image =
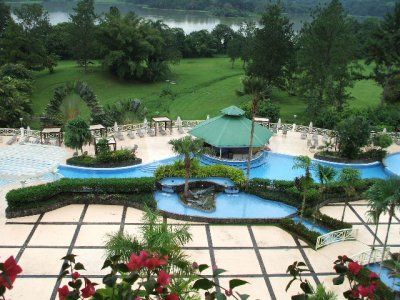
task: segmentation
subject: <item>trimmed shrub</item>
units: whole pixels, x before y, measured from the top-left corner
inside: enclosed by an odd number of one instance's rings
[[[309,219],[314,221],[315,219],[315,223],[324,227],[332,231],[334,231],[344,229],[352,228],[352,225],[348,223],[340,221],[331,217],[321,213],[321,212],[313,210],[314,209],[306,209],[304,213],[304,216]]]
[[[83,155],[67,159],[67,164],[70,165],[88,167],[100,167],[104,168],[119,167],[135,165],[141,163],[141,159],[136,158],[136,156],[129,150],[118,150],[113,152],[109,151],[101,152],[95,157],[87,155]]]
[[[194,160],[191,165],[190,174],[192,178],[220,177],[228,178],[233,181],[237,185],[242,185],[246,182],[246,178],[243,170],[237,168],[224,165],[219,165],[201,166],[198,161],[199,160]],[[180,160],[171,165],[167,165],[158,167],[155,173],[156,180],[158,181],[164,178],[173,177],[185,177],[185,172],[184,163]]]
[[[22,188],[9,191],[6,196],[6,200],[10,209],[40,207],[43,203],[47,203],[52,198],[60,194],[76,194],[81,193],[82,195],[91,193],[92,194],[146,194],[154,192],[155,180],[153,177],[144,177],[142,178],[137,178],[89,179],[64,179],[46,184]]]
[[[292,219],[285,218],[285,219],[280,220],[279,224],[280,226],[281,227],[289,232],[294,234],[303,239],[313,248],[315,247],[317,240],[317,239],[320,235],[318,232],[312,231],[307,228],[303,225],[299,223],[294,222]]]

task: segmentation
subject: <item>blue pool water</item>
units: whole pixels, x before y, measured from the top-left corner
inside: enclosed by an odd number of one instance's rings
[[[396,154],[389,155],[384,161],[385,165],[389,171],[395,175],[400,176],[400,153],[394,153]]]
[[[189,182],[202,181],[206,181],[213,182],[220,185],[225,186],[232,187],[236,185],[230,179],[219,177],[208,177],[206,178],[193,178],[189,179]],[[172,177],[170,178],[166,178],[161,180],[160,182],[162,185],[173,186],[181,185],[185,183],[185,179],[183,178],[176,177]]]
[[[300,218],[298,217],[294,217],[293,219],[296,223],[300,223],[306,227],[307,229],[318,232],[319,233],[322,235],[329,233],[330,231],[324,227],[317,225],[305,219]]]
[[[182,215],[207,217],[212,218],[273,218],[280,219],[298,212],[296,208],[282,203],[263,199],[256,196],[243,193],[231,194],[219,193],[216,197],[216,210],[212,212],[207,212],[188,207],[181,202],[177,194],[173,193],[155,192],[155,197],[158,209]]]
[[[113,178],[136,177],[153,176],[155,170],[158,166],[166,164],[171,164],[179,158],[177,156],[172,158],[166,159],[148,164],[130,167],[111,169],[98,169],[82,168],[63,165],[59,167],[59,173],[65,177],[70,178]],[[265,178],[277,180],[293,180],[296,176],[300,176],[305,172],[299,169],[293,169],[294,160],[294,156],[287,155],[269,152],[266,152],[264,156],[264,164],[251,170],[250,178]],[[375,163],[363,165],[354,165],[325,162],[320,161],[321,164],[331,166],[338,170],[347,167],[352,167],[360,170],[362,178],[379,178],[386,179],[389,175],[385,171],[383,164],[379,163]]]
[[[399,292],[400,292],[400,278],[393,278],[389,276],[389,275],[391,271],[389,268],[383,267],[381,269],[379,264],[375,263],[376,264],[371,264],[367,265],[367,268],[372,271],[376,273],[380,276],[380,280],[387,286],[393,290]]]

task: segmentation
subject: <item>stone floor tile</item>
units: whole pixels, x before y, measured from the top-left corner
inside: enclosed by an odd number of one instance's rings
[[[106,240],[109,234],[114,234],[118,232],[120,227],[119,225],[82,225],[80,229],[79,234],[76,241],[75,246],[104,246]]]
[[[303,257],[298,249],[284,249],[274,250],[276,249],[267,250],[261,249],[260,253],[264,263],[264,265],[268,274],[285,274],[288,266],[292,264],[295,261],[304,261]]]
[[[210,226],[210,229],[214,248],[215,247],[251,247],[253,246],[247,226]]]
[[[336,219],[341,220],[342,215],[343,211],[343,205],[338,205],[340,206],[325,206],[321,208],[320,209],[321,212],[332,217]],[[344,221],[347,222],[352,223],[357,222],[361,222],[361,221],[352,211],[348,206],[345,211]]]
[[[254,278],[242,278],[238,277],[226,278],[220,278],[219,281],[221,286],[228,289],[229,287],[229,280],[234,279],[240,279],[248,282],[249,283],[244,285],[236,288],[232,291],[242,294],[246,294],[249,295],[251,300],[270,300],[271,298],[265,282],[264,278],[260,277]]]
[[[290,234],[283,230],[277,227],[273,226],[251,226],[258,246],[261,247],[292,246],[296,246],[295,242],[293,238]]]
[[[16,218],[7,219],[6,222],[10,222],[25,223],[33,223],[37,221],[39,217],[39,215],[31,215],[33,216],[28,216]]]
[[[34,234],[29,242],[28,246],[70,246],[77,225],[39,225],[36,229]]]
[[[216,262],[217,267],[227,270],[225,274],[229,275],[231,274],[235,275],[246,274],[261,274],[261,269],[254,250],[251,249],[247,250],[214,250]]]
[[[55,278],[17,278],[15,282],[12,290],[8,290],[5,295],[6,295],[6,299],[11,300],[31,299],[40,300],[47,300],[51,298],[52,291],[55,284],[56,280]]]
[[[14,256],[14,258],[16,257],[20,249],[21,248],[0,248],[0,262],[4,262],[5,260],[11,256]]]
[[[128,207],[127,210],[126,214],[125,223],[141,223],[142,221],[143,216],[144,212],[141,210],[133,208]]]
[[[333,263],[336,259],[336,255],[335,257],[326,257],[317,251],[316,251],[312,249],[303,249],[306,255],[309,260],[312,267],[316,273],[319,273],[334,272],[333,267]]]
[[[114,205],[89,205],[89,206],[86,213],[84,218],[84,222],[94,222],[98,223],[107,222],[113,222],[120,223],[121,221],[123,208],[122,206]]]
[[[212,267],[210,255],[210,251],[208,250],[201,250],[185,249],[184,251],[188,256],[188,260],[192,262],[195,262],[200,265],[205,264],[209,266],[209,268],[208,269],[203,271],[202,274],[205,275],[211,275],[212,273]]]
[[[186,247],[208,247],[208,244],[206,231],[205,226],[190,226],[189,231],[192,235],[192,241],[188,242],[185,246]]]
[[[276,297],[276,299],[281,300],[290,300],[292,295],[302,294],[302,291],[299,285],[300,285],[298,281],[294,282],[290,287],[287,292],[285,291],[288,283],[290,281],[291,277],[272,277],[274,278],[270,278],[271,283],[273,287],[274,293]],[[315,288],[315,283],[311,276],[302,276],[303,278],[308,280],[312,286],[313,285]]]
[[[42,222],[78,222],[82,212],[84,205],[69,205],[64,207],[45,213],[41,221]]]
[[[125,232],[132,236],[137,238],[139,241],[142,237],[141,230],[141,226],[143,225],[125,225],[124,228],[124,232]]]
[[[48,248],[44,249],[30,248],[26,248],[19,262],[19,264],[23,270],[23,275],[58,275],[62,265],[62,261],[61,258],[65,256],[67,252],[67,249],[50,249]]]
[[[73,249],[72,253],[78,256],[74,259],[78,262],[80,262],[85,266],[86,271],[81,271],[82,275],[88,276],[93,275],[104,275],[110,272],[111,269],[109,268],[102,270],[101,269],[106,258],[105,251],[104,249]],[[100,282],[102,280],[97,280]]]
[[[1,225],[0,228],[0,245],[5,246],[22,246],[30,233],[34,225],[7,224],[5,225]]]

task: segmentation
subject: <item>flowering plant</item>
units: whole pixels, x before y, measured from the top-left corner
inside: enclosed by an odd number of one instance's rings
[[[346,278],[348,280],[350,288],[346,291],[343,294],[345,298],[350,300],[361,299],[373,299],[375,290],[377,289],[377,285],[379,280],[379,276],[374,272],[370,273],[367,280],[361,280],[360,276],[363,266],[349,258],[345,255],[337,257],[339,258],[334,262],[334,269],[338,275],[338,276],[333,279],[333,284],[338,285],[343,284]]]
[[[0,263],[0,297],[5,300],[5,293],[7,289],[12,289],[13,285],[14,282],[18,274],[22,273],[22,269],[17,263],[13,256],[10,256],[4,263]]]
[[[148,300],[152,299],[163,300],[180,300],[180,296],[177,291],[172,291],[173,288],[170,284],[174,276],[166,271],[168,266],[168,256],[161,256],[155,252],[142,250],[139,254],[131,254],[129,261],[126,263],[120,263],[120,256],[116,255],[110,258],[105,261],[102,269],[111,268],[111,272],[103,277],[102,282],[106,288],[96,289],[97,284],[92,282],[86,277],[81,275],[78,271],[85,270],[83,264],[75,261],[75,255],[71,254],[63,257],[65,261],[62,267],[62,272],[59,279],[69,275],[71,279],[68,284],[58,288],[59,300],[73,300],[89,298],[99,300],[122,300],[126,299],[139,300]],[[246,300],[249,296],[237,294],[240,298],[233,295],[233,289],[248,282],[237,279],[234,279],[229,282],[229,289],[225,289],[213,281],[200,274],[203,270],[208,269],[208,265],[198,265],[194,262],[192,270],[199,279],[195,281],[192,288],[192,292],[196,292],[201,289],[208,291],[205,294],[207,300],[222,299],[226,299],[226,296],[232,296],[236,299]],[[226,270],[213,268],[213,277],[215,278]],[[223,293],[209,290],[215,287],[225,292]]]

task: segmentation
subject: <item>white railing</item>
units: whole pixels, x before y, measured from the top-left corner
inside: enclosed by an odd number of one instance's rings
[[[384,259],[384,260],[391,259],[390,252],[390,247],[386,247],[384,256],[383,255],[383,247],[378,247],[380,248],[370,249],[370,250],[359,253],[350,257],[353,261],[357,261],[362,265],[366,265],[372,263],[377,263],[382,261],[382,257],[384,257]]]
[[[20,129],[8,128],[0,128],[0,136],[8,136],[19,135],[20,133]]]
[[[351,240],[355,240],[358,232],[358,229],[354,229],[350,228],[351,229],[344,229],[335,231],[319,236],[316,243],[315,249],[318,250],[318,249],[331,244],[339,242]]]

